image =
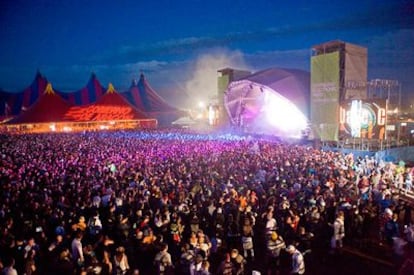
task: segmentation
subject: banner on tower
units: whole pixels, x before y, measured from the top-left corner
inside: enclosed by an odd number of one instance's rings
[[[321,140],[326,140],[333,141],[338,140],[338,128],[339,86],[339,52],[334,52],[321,55],[313,56],[311,60],[311,121],[313,130]]]

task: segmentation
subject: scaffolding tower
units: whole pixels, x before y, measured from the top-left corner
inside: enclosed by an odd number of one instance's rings
[[[378,79],[374,79],[367,82],[368,98],[373,99],[388,99],[388,110],[401,110],[401,85],[398,80]]]

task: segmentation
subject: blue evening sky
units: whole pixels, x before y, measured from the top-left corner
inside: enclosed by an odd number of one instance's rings
[[[368,51],[368,78],[396,79],[401,82],[403,95],[414,95],[414,0],[400,0],[381,1],[361,0],[288,1],[266,0],[245,1],[159,0],[146,1],[131,0],[0,0],[0,88],[7,91],[20,91],[31,83],[37,70],[46,76],[56,90],[73,91],[83,87],[93,71],[104,86],[111,82],[118,91],[125,91],[130,85],[131,81],[143,71],[151,84],[162,96],[176,104],[189,103],[188,97],[197,100],[206,99],[216,92],[216,71],[225,67],[232,67],[256,71],[272,67],[295,68],[310,71],[310,58],[312,46],[336,39],[366,47]]]

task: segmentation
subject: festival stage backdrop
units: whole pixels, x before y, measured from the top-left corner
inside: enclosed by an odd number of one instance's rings
[[[385,135],[387,116],[386,103],[385,99],[372,99],[368,100],[351,100],[345,101],[340,104],[339,119],[340,130],[339,133],[341,137],[346,138],[348,137],[374,139],[384,139]]]

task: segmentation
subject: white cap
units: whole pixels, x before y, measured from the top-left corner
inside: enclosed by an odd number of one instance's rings
[[[390,216],[394,215],[393,214],[392,210],[390,208],[386,208],[385,210],[385,214],[389,215]]]

